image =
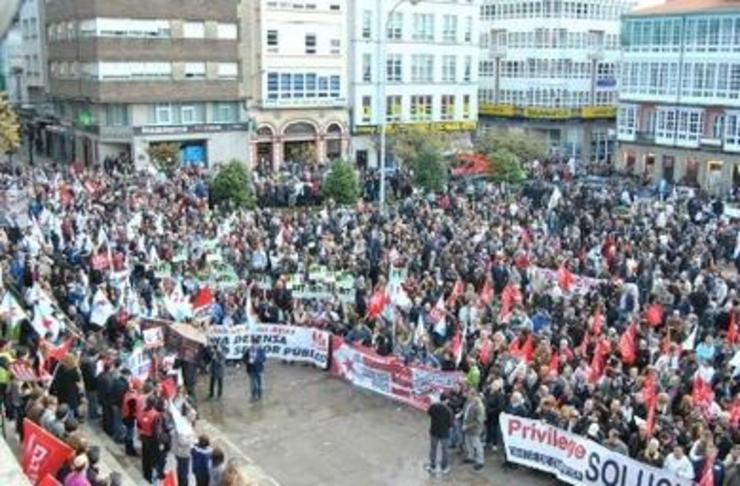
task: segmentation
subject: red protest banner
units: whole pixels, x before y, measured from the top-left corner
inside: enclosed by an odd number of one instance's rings
[[[24,436],[21,460],[22,469],[32,483],[39,485],[44,481],[47,475],[54,476],[64,463],[74,453],[73,449],[28,419],[24,419]]]

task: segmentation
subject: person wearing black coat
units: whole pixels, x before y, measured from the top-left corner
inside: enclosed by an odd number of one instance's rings
[[[444,393],[440,400],[431,404],[427,412],[430,418],[430,443],[429,462],[426,466],[427,471],[433,474],[436,470],[438,451],[441,448],[441,455],[440,466],[443,474],[449,473],[448,456],[448,442],[453,420],[453,414],[447,403],[448,398]]]
[[[88,416],[89,420],[97,420],[99,417],[99,408],[97,388],[97,354],[93,348],[89,348],[84,356],[81,361],[80,366],[87,402]]]
[[[102,407],[102,428],[109,436],[113,436],[113,402],[111,399],[111,392],[114,378],[112,373],[113,363],[107,362],[103,366],[103,371],[97,376],[96,385],[100,403]]]
[[[500,380],[494,380],[485,395],[486,417],[486,428],[487,426],[486,443],[490,446],[492,450],[497,450],[500,434],[499,416],[506,409],[507,401],[503,388],[503,382]]]

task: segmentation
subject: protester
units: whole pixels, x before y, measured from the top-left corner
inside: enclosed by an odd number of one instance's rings
[[[439,401],[433,403],[426,412],[430,417],[430,442],[429,463],[425,466],[430,473],[435,473],[437,470],[437,457],[441,454],[440,466],[442,474],[448,474],[450,470],[448,459],[449,436],[452,425],[452,413],[446,403],[448,399],[447,395],[443,395]]]
[[[209,486],[213,452],[214,450],[210,445],[210,441],[208,437],[202,434],[198,439],[197,443],[191,448],[192,471],[196,481],[196,486]]]
[[[107,172],[82,167],[24,169],[0,179],[0,183],[29,194],[22,212],[30,222],[7,234],[2,253],[5,286],[13,286],[25,318],[14,324],[3,306],[4,328],[15,327],[14,359],[38,373],[53,373],[54,352],[67,337],[55,327],[77,328],[78,349],[95,348],[102,370],[93,381],[84,355],[78,372],[84,385],[67,404],[78,416],[85,396],[90,417],[94,417],[93,386],[101,406],[104,430],[123,442],[121,406],[131,378],[128,362],[142,339],[140,320],[152,318],[194,323],[208,333],[209,326],[232,326],[262,321],[319,328],[390,355],[398,354],[406,365],[420,364],[465,374],[467,400],[460,397],[461,388],[449,394],[455,416],[449,442],[459,447],[461,430],[471,426],[470,392],[487,393],[480,428],[491,445],[501,442],[495,419],[505,413],[538,419],[622,450],[625,444],[631,458],[662,465],[682,445],[693,462],[706,461],[706,450],[718,449],[712,470],[721,466],[738,440],[740,417],[738,338],[740,249],[737,222],[716,209],[722,202],[698,191],[686,196],[661,183],[661,192],[627,179],[609,179],[598,184],[571,178],[564,163],[547,161],[530,166],[531,180],[520,186],[483,183],[471,192],[466,183],[453,183],[437,199],[414,193],[381,212],[364,204],[341,208],[329,204],[317,211],[235,210],[208,207],[207,176],[197,171],[174,170],[167,177],[121,170],[111,163]],[[20,434],[23,416],[38,419],[43,410],[36,401],[44,389],[13,376],[7,388]],[[250,389],[254,401],[260,396],[264,351],[247,355]],[[187,390],[192,395],[202,356],[177,356]],[[403,273],[400,285],[390,291],[390,275],[396,271]],[[340,289],[336,281],[347,274],[351,285]],[[320,285],[312,273],[327,276]],[[149,378],[158,385],[159,371]]]
[[[481,470],[484,466],[484,452],[481,437],[484,431],[485,417],[485,407],[477,389],[473,388],[468,388],[467,397],[463,413],[463,431],[467,455],[465,462],[474,464],[474,470]]]
[[[251,398],[252,401],[259,401],[262,397],[262,375],[264,371],[264,365],[266,358],[264,350],[259,344],[256,338],[253,338],[251,343],[246,349],[242,358],[246,368],[247,373],[249,377]]]

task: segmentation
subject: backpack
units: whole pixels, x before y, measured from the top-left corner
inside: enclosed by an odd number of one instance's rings
[[[155,420],[154,427],[154,436],[157,442],[162,445],[165,449],[169,449],[171,444],[171,436],[167,428],[165,418],[163,414],[158,414]]]

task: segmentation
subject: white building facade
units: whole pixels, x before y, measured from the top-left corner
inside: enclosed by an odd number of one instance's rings
[[[619,54],[619,18],[635,4],[632,0],[484,0],[481,8],[480,129],[518,130],[530,135],[542,138],[554,153],[587,161],[607,161],[611,159],[615,146],[614,120],[616,112]]]
[[[43,0],[26,0],[22,2],[19,14],[19,23],[22,35],[23,77],[24,88],[23,93],[23,103],[38,104],[44,102],[47,94],[46,63],[46,53],[44,33]]]
[[[478,107],[477,92],[479,55],[478,41],[479,37],[478,24],[479,0],[453,0],[421,1],[417,4],[395,0],[365,0],[352,2],[350,17],[351,68],[350,113],[353,133],[351,155],[360,166],[375,167],[378,161],[378,125],[384,116],[388,134],[409,125],[416,125],[432,130],[468,134],[476,128]],[[381,48],[385,49],[385,67],[381,67]],[[386,76],[383,88],[380,76]],[[385,90],[385,105],[381,99]]]
[[[740,183],[740,4],[718,0],[709,0],[697,9],[696,2],[676,0],[665,5],[642,10],[623,19],[623,59],[618,120],[619,155],[616,162],[621,171],[650,178],[656,182],[664,178],[667,182],[702,187],[714,193],[725,193]]]
[[[240,47],[246,84],[244,94],[250,101],[250,113],[256,128],[251,144],[252,158],[263,171],[276,170],[286,163],[325,162],[346,156],[349,141],[348,106],[348,78],[347,4],[346,0],[279,1],[272,0],[255,0],[242,3],[240,14],[245,37]]]

